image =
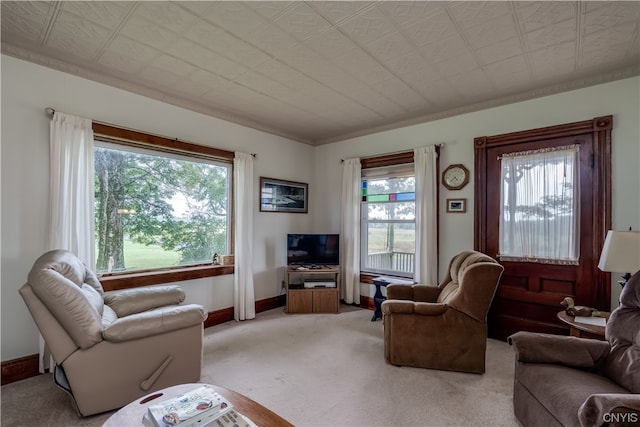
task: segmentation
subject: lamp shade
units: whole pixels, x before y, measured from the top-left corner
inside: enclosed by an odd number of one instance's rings
[[[616,231],[610,230],[607,234],[599,262],[598,267],[601,271],[609,272],[634,273],[640,269],[640,231]]]

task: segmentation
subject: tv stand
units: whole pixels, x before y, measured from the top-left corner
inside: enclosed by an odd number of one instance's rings
[[[286,312],[290,314],[299,313],[339,313],[340,268],[336,265],[314,265],[313,267],[304,265],[288,265],[286,275]]]
[[[289,268],[297,271],[314,270],[325,269],[333,267],[331,266],[319,264],[296,264],[294,265],[290,265]]]

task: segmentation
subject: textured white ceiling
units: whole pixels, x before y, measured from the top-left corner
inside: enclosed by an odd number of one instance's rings
[[[1,52],[217,117],[315,145],[384,130],[640,74],[640,1],[609,2],[431,1],[310,1],[200,1],[186,2],[1,1]]]

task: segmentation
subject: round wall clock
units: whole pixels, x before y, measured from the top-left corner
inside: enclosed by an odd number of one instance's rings
[[[469,171],[464,165],[460,164],[452,164],[445,169],[442,174],[442,182],[445,187],[450,190],[458,190],[464,187],[469,181]]]

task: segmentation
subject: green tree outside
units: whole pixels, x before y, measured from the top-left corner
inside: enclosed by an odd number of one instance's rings
[[[125,240],[151,248],[158,247],[167,252],[175,252],[179,254],[178,264],[190,264],[208,262],[214,253],[227,253],[228,193],[229,168],[214,164],[143,154],[103,147],[95,147],[95,162],[97,271],[101,272],[125,270],[138,267],[131,264]]]

